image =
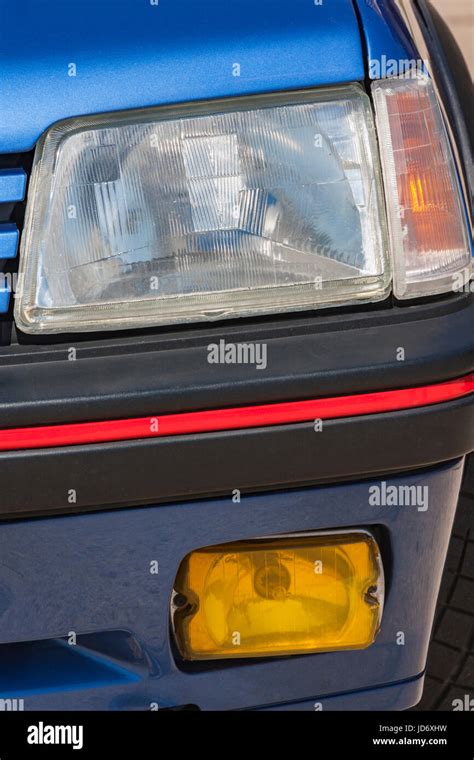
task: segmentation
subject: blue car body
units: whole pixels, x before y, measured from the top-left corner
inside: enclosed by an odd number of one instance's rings
[[[73,3],[49,2],[3,3],[1,25],[4,30],[21,28],[26,13],[29,20],[20,36],[6,34],[2,44],[0,67],[2,82],[2,121],[0,129],[0,153],[32,150],[41,133],[52,123],[69,116],[279,90],[283,90],[361,80],[365,76],[362,46],[355,12],[349,0],[332,0],[318,6],[304,0],[289,3],[245,0],[227,5],[217,2],[207,2],[202,6],[190,0],[153,5],[148,2],[136,4],[128,0],[104,0],[99,3],[89,1],[82,4],[80,13]],[[69,63],[76,63],[76,77],[67,76]],[[232,74],[235,62],[240,65],[240,76]]]
[[[216,487],[216,493],[185,485],[175,498],[140,492],[141,454],[137,454],[136,497],[117,510],[122,475],[116,458],[96,469],[91,451],[89,480],[99,484],[80,514],[71,514],[64,489],[39,513],[32,508],[17,516],[13,507],[0,526],[0,700],[24,700],[25,709],[82,709],[135,710],[195,706],[201,709],[406,709],[417,702],[421,694],[432,621],[469,443],[458,441],[446,452],[430,437],[424,458],[425,437],[418,438],[419,468],[408,473],[412,460],[399,453],[396,465],[381,464],[378,476],[355,467],[343,477],[312,483],[302,474],[297,482],[258,483],[249,476],[248,494],[236,505]],[[241,0],[237,3],[160,0],[158,4],[128,0],[89,0],[80,4],[53,0],[3,1],[0,10],[0,166],[18,166],[17,157],[32,151],[40,135],[54,122],[71,116],[369,80],[368,59],[415,59],[419,54],[395,3],[382,0],[291,0]],[[386,556],[386,596],[382,629],[374,644],[366,650],[191,666],[178,661],[170,633],[169,601],[179,562],[193,548],[260,536],[364,526],[376,534]],[[422,317],[425,341],[412,346],[425,380],[410,380],[410,361],[402,371],[387,355],[370,356],[372,338],[385,330],[382,317],[367,327],[366,360],[369,368],[357,391],[374,389],[371,372],[380,372],[379,390],[433,382],[473,372],[472,337],[463,334],[462,307],[447,306],[441,316],[429,311]],[[0,360],[0,427],[60,422],[59,404],[47,395],[48,375],[25,366],[22,379],[12,380],[18,363]],[[150,363],[149,373],[128,368],[142,400],[134,406],[124,391],[122,371],[110,372],[110,396],[95,390],[102,373],[90,378],[89,392],[70,385],[61,404],[76,403],[75,421],[139,414],[161,383]],[[422,515],[414,509],[368,507],[367,491],[382,478],[389,484],[426,485],[431,495],[430,508]],[[320,393],[329,395],[332,377],[340,376],[338,392],[351,393],[352,376],[342,364],[354,341],[351,333],[343,347],[335,327],[326,361],[327,385]],[[173,394],[159,396],[165,409],[207,408],[203,390],[187,391],[180,379]],[[251,385],[234,402],[259,403],[280,400],[285,368],[270,391]],[[41,466],[51,452],[36,452],[33,502],[42,508]],[[0,201],[19,202],[23,174],[18,171]],[[23,484],[4,470],[11,505],[18,503]],[[65,451],[71,488],[80,488],[74,479],[74,446]],[[294,385],[295,399],[308,397],[304,371]],[[207,454],[207,468],[220,468],[217,451]],[[20,452],[0,465],[19,467],[24,455]],[[396,333],[387,327],[386,345],[397,345]],[[451,336],[454,330],[466,345],[453,349]],[[149,575],[148,565],[158,559],[160,575]],[[75,648],[64,646],[72,632],[78,638]],[[121,444],[113,444],[110,457],[120,456]],[[168,469],[157,460],[157,480]],[[20,394],[12,410],[11,387]],[[211,385],[202,377],[202,388],[212,394]],[[356,444],[344,456],[357,458]],[[460,413],[473,415],[466,401]],[[396,444],[401,453],[404,439],[400,433]],[[232,403],[231,390],[221,405]],[[180,452],[176,453],[175,468],[180,469]],[[295,455],[305,458],[304,446]],[[394,446],[387,432],[387,448]],[[362,354],[353,364],[361,367]]]
[[[35,641],[46,641],[47,647],[36,651],[36,668],[17,667],[30,649],[19,644],[15,658],[10,647],[0,670],[0,693],[5,698],[23,698],[29,709],[149,709],[153,703],[163,708],[194,704],[201,709],[269,709],[290,703],[295,709],[404,709],[419,700],[430,630],[426,623],[433,617],[442,564],[432,560],[445,555],[462,475],[461,460],[444,467],[386,481],[390,485],[423,485],[433,494],[429,509],[421,517],[416,508],[380,507],[378,514],[368,502],[369,488],[377,481],[249,496],[236,505],[229,498],[86,515],[17,522],[1,526],[0,545],[2,560],[2,641],[19,642],[27,635]],[[381,542],[390,535],[394,563],[388,576],[383,627],[374,644],[366,650],[328,653],[289,658],[268,658],[257,661],[205,663],[208,667],[184,668],[177,663],[169,637],[169,602],[179,562],[192,549],[264,535],[333,528],[349,528],[355,525],[372,529],[375,523]],[[71,631],[80,632],[75,659],[62,663],[63,646],[53,639]],[[159,576],[149,573],[149,561],[159,561]],[[90,667],[90,649],[103,652]]]

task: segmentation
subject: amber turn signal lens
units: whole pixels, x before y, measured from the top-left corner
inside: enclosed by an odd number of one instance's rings
[[[172,620],[178,647],[182,657],[188,660],[274,656],[347,649],[364,649],[373,642],[380,626],[384,593],[382,564],[378,547],[373,537],[364,530],[347,533],[317,534],[271,539],[263,539],[203,548],[188,554],[181,563],[176,580],[172,603]]]
[[[427,76],[410,72],[402,77],[375,81],[373,89],[386,194],[393,262],[394,293],[397,298],[408,299],[452,291],[469,282],[471,271],[471,248],[465,211],[454,159],[440,108],[432,82]]]

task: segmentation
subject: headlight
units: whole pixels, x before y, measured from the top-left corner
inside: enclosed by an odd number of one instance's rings
[[[412,298],[459,289],[460,274],[467,283],[472,272],[470,242],[454,161],[433,87],[428,77],[413,74],[373,83],[390,232],[391,267],[387,255],[387,233],[377,146],[370,102],[360,85],[284,95],[273,95],[74,119],[52,126],[37,148],[23,239],[15,318],[20,329],[32,333],[118,329],[294,311],[338,304],[378,301],[388,295],[393,269],[394,293],[399,298]]]
[[[75,119],[53,126],[42,139],[36,154],[21,253],[20,290],[14,315],[21,330],[36,333],[130,328],[308,309],[335,304],[377,301],[387,296],[391,278],[386,256],[386,227],[376,142],[369,98],[358,84],[309,93],[251,98]]]

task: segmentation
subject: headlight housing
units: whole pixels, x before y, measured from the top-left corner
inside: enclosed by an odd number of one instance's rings
[[[395,297],[405,299],[459,290],[460,277],[467,284],[472,274],[471,247],[456,167],[433,86],[427,76],[412,71],[401,77],[378,81],[372,85],[385,186],[387,225],[378,147],[370,100],[360,85],[159,108],[73,119],[55,125],[42,137],[36,152],[23,237],[15,316],[18,327],[28,333],[80,332],[196,322],[378,301],[388,295],[392,278]]]
[[[129,328],[291,311],[343,303],[378,301],[386,296],[390,283],[381,179],[370,100],[359,85],[324,90],[259,97],[75,119],[55,125],[43,137],[37,149],[22,247],[20,276],[21,292],[16,301],[15,321],[24,332],[61,332]]]

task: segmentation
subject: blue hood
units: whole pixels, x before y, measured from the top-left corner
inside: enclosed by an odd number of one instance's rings
[[[33,148],[40,134],[55,121],[77,115],[186,101],[355,81],[364,79],[364,65],[358,24],[351,0],[324,0],[320,6],[312,0],[183,0],[24,0],[3,0],[0,6],[0,153],[28,151]]]

